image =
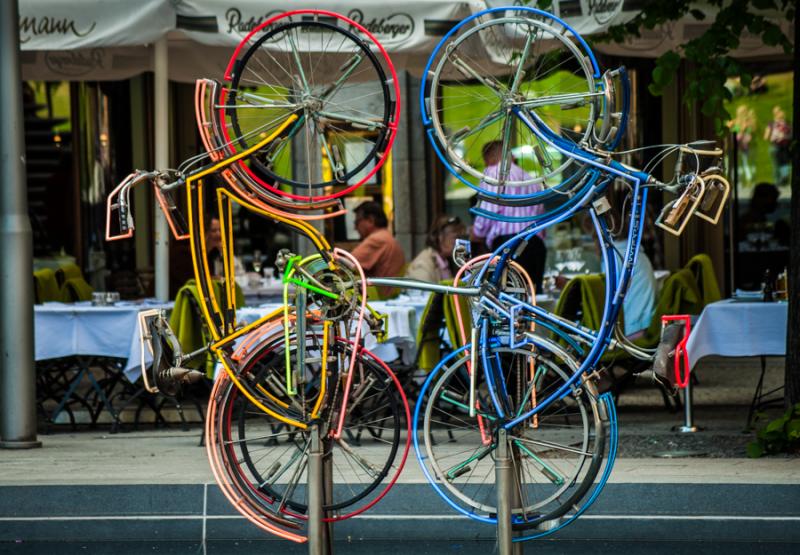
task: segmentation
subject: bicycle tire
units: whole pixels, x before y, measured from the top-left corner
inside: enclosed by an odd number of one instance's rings
[[[521,108],[535,114],[549,135],[561,137],[575,144],[592,141],[595,121],[604,118],[605,92],[594,60],[585,44],[571,28],[550,14],[526,7],[488,9],[461,23],[439,43],[429,61],[430,77],[423,77],[422,108],[431,141],[448,168],[457,178],[490,197],[498,195],[497,186],[508,200],[543,199],[551,196],[550,190],[564,192],[580,181],[574,177],[582,172],[583,166],[568,156],[554,164],[545,141],[521,122],[512,107]],[[510,135],[516,136],[513,158],[528,174],[528,178],[514,181],[504,178],[502,164],[497,176],[486,174],[477,147],[491,140],[509,141]],[[576,90],[557,95],[539,94],[537,82],[545,87],[566,66],[577,76],[569,86]],[[557,118],[548,106],[568,106],[576,103],[574,117]],[[491,53],[477,60],[471,54],[480,50],[500,49],[504,41],[509,48],[497,54],[504,59],[492,59]],[[459,103],[469,104],[470,110],[461,120],[446,120],[447,112],[455,113]],[[515,193],[515,189],[540,184],[545,191]],[[449,93],[442,86],[450,83],[460,84],[463,94]],[[539,44],[556,44],[558,48],[539,52]],[[557,86],[562,93],[566,77],[562,76],[550,90]],[[511,161],[511,145],[506,149],[504,144],[504,159]],[[524,82],[525,74],[533,70],[533,79]],[[520,46],[519,36],[525,36],[524,44]],[[561,50],[562,55],[559,59],[553,52]],[[465,21],[477,22],[472,28]]]
[[[252,130],[245,127],[246,113],[257,112],[256,122],[267,118],[262,113],[282,109],[280,105],[254,110],[252,101],[238,102],[247,82],[272,89],[272,94],[301,102],[282,102],[284,112],[271,122],[274,126],[288,114],[286,105],[301,118],[280,138],[251,158],[251,166],[239,165],[258,183],[272,192],[296,200],[308,201],[333,199],[348,193],[372,178],[385,161],[394,138],[399,114],[399,92],[393,67],[384,50],[366,29],[338,14],[313,10],[300,10],[267,20],[244,39],[232,57],[226,77],[230,81],[229,98],[223,96],[220,108],[222,122],[231,121],[223,129],[231,154],[252,144]],[[305,152],[309,167],[318,161],[320,166],[328,164],[333,179],[312,178],[309,170],[304,181],[286,171],[276,171],[273,159],[264,158],[276,150],[284,157],[285,147],[301,130],[305,130]],[[310,146],[309,123],[312,119],[316,126],[331,127],[339,140],[330,145],[319,131],[310,132],[322,146],[319,161]],[[303,54],[295,49],[302,36],[307,50],[317,48],[317,57],[326,59],[324,66],[310,61],[304,67]],[[354,143],[362,136],[362,152],[355,163],[347,162],[346,143]],[[325,82],[333,73],[329,68],[342,58],[346,60],[339,65],[340,79],[346,77],[345,81]],[[357,97],[346,99],[344,94],[354,86],[370,87],[367,92],[361,91]],[[350,130],[334,125],[334,114],[349,118]],[[287,79],[299,82],[305,89],[298,99],[293,84],[280,83]],[[275,60],[282,55],[297,67],[289,71]],[[336,41],[333,36],[341,38],[336,54],[325,53],[325,49]],[[256,97],[266,104],[277,100],[260,92]],[[275,46],[285,42],[296,55],[278,54],[287,49]],[[363,130],[378,130],[373,140],[367,140]],[[278,65],[283,73],[271,71],[265,60]],[[268,132],[264,127],[271,123],[257,123],[256,130]],[[283,191],[279,185],[288,185],[294,192]],[[333,192],[325,191],[326,186],[340,188]],[[332,35],[327,40],[322,38],[323,32]],[[291,20],[294,15],[301,15],[301,20]],[[378,107],[374,109],[369,108],[371,100]],[[265,78],[258,75],[265,72],[270,74]]]
[[[330,457],[338,478],[348,473],[342,469],[349,467],[351,476],[356,475],[356,482],[344,488],[335,485],[332,502],[323,508],[334,513],[328,520],[334,521],[346,519],[367,509],[385,494],[397,478],[406,458],[410,442],[408,433],[402,446],[402,428],[409,429],[407,404],[396,378],[370,354],[362,350],[356,372],[373,383],[367,384],[355,376],[353,391],[360,393],[350,401],[344,431],[349,438],[327,441],[326,457]],[[225,457],[240,484],[254,503],[282,518],[304,520],[306,511],[305,491],[297,486],[305,480],[303,466],[307,457],[308,432],[291,427],[260,411],[240,395],[235,387],[229,389],[220,401],[222,420],[220,424],[221,440],[226,444]],[[245,371],[256,374],[255,382],[266,383],[273,373],[283,374],[284,353],[273,345],[269,345],[251,358]],[[365,430],[375,440],[389,443],[388,450],[368,446],[352,447],[352,436],[360,437]],[[277,473],[293,472],[299,469],[293,481],[285,486],[269,481]],[[330,354],[348,354],[349,348],[343,341],[338,341],[328,349]],[[260,427],[269,427],[270,433],[259,435],[254,441],[247,436]],[[333,417],[329,407],[320,417],[324,420]],[[335,392],[327,402],[334,407],[338,405]],[[337,373],[332,373],[329,381],[338,382]],[[268,439],[272,445],[268,446],[259,443]],[[362,466],[360,475],[353,465]],[[367,404],[370,408],[366,413],[363,409]],[[389,439],[380,436],[388,432]],[[281,445],[282,438],[287,438],[286,443]],[[272,446],[272,454],[266,452]]]
[[[514,512],[514,528],[519,529],[536,528],[565,514],[586,494],[603,464],[606,444],[606,427],[590,383],[574,388],[561,402],[553,403],[539,413],[536,428],[529,428],[532,422],[509,432],[518,467],[516,485],[521,504]],[[430,391],[425,407],[422,434],[424,449],[415,440],[415,448],[428,480],[437,492],[452,506],[464,514],[485,522],[496,522],[496,490],[493,458],[496,447],[496,431],[503,421],[491,411],[492,404],[485,392],[486,383],[479,379],[477,400],[483,410],[476,413],[475,419],[468,416],[468,406],[463,403],[469,387],[465,373],[468,357],[462,354],[454,357],[443,366],[435,380],[433,376],[424,384],[422,395]],[[572,453],[566,440],[552,441],[545,438],[558,434],[569,437],[575,431],[571,426],[579,426],[582,447],[569,471],[565,472],[566,459],[556,457],[559,462],[543,457],[542,447],[562,453]],[[550,383],[537,391],[542,398],[568,379],[567,373],[549,358],[539,357],[538,363],[547,367],[543,374],[537,365],[537,379],[541,380],[549,371]],[[437,427],[448,429],[447,418],[457,418],[453,436],[461,435],[467,450],[454,452],[435,438]],[[530,350],[492,347],[492,355],[532,357]],[[556,419],[572,415],[573,420],[554,432],[546,430]],[[490,427],[492,432],[488,436],[494,444],[486,445],[486,430],[481,433],[481,426]],[[530,396],[522,401],[524,405],[531,401]],[[531,390],[529,381],[524,388]],[[484,423],[479,422],[482,411]],[[573,413],[566,412],[571,405]]]

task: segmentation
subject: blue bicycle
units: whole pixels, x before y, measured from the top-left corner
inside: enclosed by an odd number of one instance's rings
[[[676,155],[675,177],[666,183],[618,161],[616,150],[626,130],[629,106],[629,82],[624,68],[602,73],[590,48],[572,28],[550,13],[524,6],[488,9],[463,20],[446,35],[433,52],[423,78],[420,103],[427,134],[440,160],[457,179],[477,191],[478,200],[506,206],[544,206],[537,216],[500,216],[480,204],[472,211],[485,217],[527,223],[527,227],[488,256],[471,260],[463,250],[454,254],[462,267],[450,292],[465,301],[463,344],[438,364],[425,381],[416,407],[414,445],[426,477],[439,495],[454,509],[481,522],[498,523],[499,506],[496,467],[501,453],[511,462],[510,515],[516,542],[552,533],[578,517],[590,506],[608,480],[617,451],[617,420],[612,395],[597,392],[597,373],[602,355],[610,348],[622,348],[645,360],[654,354],[630,343],[614,329],[639,251],[648,191],[654,187],[677,194],[657,219],[658,226],[678,235],[693,214],[715,223],[724,209],[729,187],[718,166],[721,152],[708,142],[662,146],[652,165]],[[600,328],[593,331],[537,307],[531,281],[514,260],[534,234],[561,221],[586,213],[591,220],[605,271],[605,297]],[[615,248],[609,225],[607,193],[615,180],[628,189],[627,243],[623,252]],[[485,172],[475,153],[488,141],[500,143],[500,166]],[[408,286],[400,280],[371,280],[375,283]]]

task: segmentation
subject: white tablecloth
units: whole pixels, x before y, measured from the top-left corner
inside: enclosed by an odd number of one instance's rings
[[[92,306],[89,302],[72,304],[56,303],[48,303],[34,306],[34,323],[35,357],[37,361],[77,355],[114,357],[126,359],[124,371],[128,379],[136,380],[140,374],[140,335],[137,316],[140,311],[160,307],[169,308],[172,304],[152,303],[120,303],[114,306]],[[146,362],[151,362],[151,357],[146,349]]]
[[[774,302],[768,303],[757,301],[752,302],[727,299],[706,306],[697,322],[693,327],[687,345],[687,354],[692,367],[703,357],[710,355],[737,357],[768,355],[785,355],[788,312],[788,304],[783,302]]]
[[[364,347],[386,362],[395,360],[402,356],[403,363],[408,364],[412,363],[416,355],[416,339],[419,323],[425,306],[427,302],[427,295],[420,295],[412,296],[402,295],[394,299],[387,301],[380,301],[370,302],[370,306],[378,312],[388,316],[387,340],[383,343],[378,343],[374,336],[369,335],[364,338]],[[236,311],[237,319],[244,323],[251,323],[283,305],[276,303],[267,303],[256,307],[244,307]]]
[[[138,313],[143,310],[161,307],[170,308],[172,304],[149,303],[127,304],[123,303],[113,306],[92,306],[89,302],[69,304],[59,303],[49,303],[34,306],[35,357],[37,361],[77,355],[114,357],[126,360],[124,371],[127,378],[134,382],[141,375],[140,334],[138,324]],[[427,298],[423,296],[410,297],[400,297],[395,300],[370,303],[376,310],[388,315],[388,341],[379,345],[372,336],[365,338],[365,346],[377,356],[388,361],[395,360],[401,353],[405,362],[410,363],[415,355],[417,329]],[[279,304],[268,304],[258,307],[247,307],[237,310],[237,317],[244,322],[251,322],[277,308]],[[145,350],[145,363],[151,362],[149,351]]]
[[[248,282],[244,282],[239,284],[247,306],[258,306],[263,303],[278,302],[282,299],[283,293],[283,283],[278,279],[270,278],[272,279],[263,279],[257,284]],[[294,289],[294,285],[289,285],[290,294]]]

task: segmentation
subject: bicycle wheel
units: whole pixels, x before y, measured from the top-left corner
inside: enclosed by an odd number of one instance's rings
[[[598,405],[593,385],[588,382],[573,387],[565,397],[548,405],[535,416],[508,431],[508,443],[514,467],[514,526],[518,529],[544,527],[573,509],[591,487],[603,463],[606,446],[606,416]],[[497,494],[495,479],[495,459],[498,437],[497,432],[503,421],[493,410],[486,379],[477,379],[475,417],[469,415],[469,375],[467,369],[468,356],[462,354],[453,357],[437,375],[430,378],[423,388],[423,394],[430,391],[424,414],[422,436],[424,447],[415,440],[415,447],[428,479],[439,494],[452,506],[468,516],[487,522],[496,522]],[[497,346],[490,349],[489,357],[493,362],[491,371],[500,373],[504,379],[503,394],[511,415],[517,416],[562,386],[577,366],[575,362],[528,348],[511,349]],[[444,435],[453,440],[449,443],[443,441]]]
[[[565,146],[591,141],[595,120],[601,115],[605,93],[596,64],[585,44],[567,25],[550,14],[529,8],[515,7],[488,10],[464,21],[441,41],[427,65],[433,71],[429,83],[424,83],[423,111],[432,129],[431,137],[452,172],[459,178],[492,195],[502,194],[520,197],[533,197],[539,185],[543,188],[574,185],[578,181],[574,174],[583,166],[553,146],[553,142]],[[499,168],[486,172],[481,147],[495,140],[500,146]],[[521,121],[520,114],[540,128],[535,132]],[[512,161],[525,172],[512,171]]]
[[[342,436],[336,440],[330,435],[324,438],[325,458],[330,461],[334,485],[330,500],[323,508],[333,514],[329,520],[341,520],[363,512],[379,500],[393,484],[404,464],[409,446],[407,402],[394,375],[368,352],[361,351],[355,373]],[[235,388],[231,388],[221,402],[221,448],[242,489],[248,492],[249,498],[262,509],[291,520],[303,520],[307,511],[307,467],[310,433],[287,425],[258,409]],[[252,358],[247,370],[261,386],[265,399],[272,396],[272,401],[296,406],[295,411],[311,413],[300,408],[302,395],[297,398],[280,397],[280,381],[285,373],[284,351],[271,346]],[[305,388],[314,398],[321,382],[319,352],[309,350],[306,354],[306,377],[299,393]],[[345,361],[350,347],[343,341],[338,341],[327,351],[333,371],[327,379],[332,385],[341,383],[335,371],[340,358]],[[338,386],[334,386],[320,419],[332,426],[340,403]],[[296,347],[291,356],[292,363],[296,361]]]
[[[370,179],[384,163],[394,138],[399,114],[399,91],[394,70],[384,50],[366,29],[341,15],[314,10],[301,10],[280,15],[266,21],[247,36],[235,51],[226,74],[230,86],[218,103],[225,142],[229,144],[231,154],[258,143],[293,113],[299,119],[278,138],[252,156],[247,171],[258,183],[275,193],[298,201],[326,200],[346,194]],[[304,160],[297,172],[292,168],[292,150]],[[278,185],[289,185],[293,192],[283,191]],[[335,187],[332,193],[325,187]]]

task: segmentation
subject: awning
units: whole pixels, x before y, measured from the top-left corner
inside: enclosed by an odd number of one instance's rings
[[[21,63],[23,78],[35,80],[110,80],[127,78],[153,69],[152,43],[166,35],[169,46],[169,78],[176,81],[191,82],[200,77],[220,78],[234,48],[249,31],[268,18],[290,9],[321,9],[340,13],[363,25],[378,38],[390,54],[396,67],[419,75],[435,45],[450,28],[464,17],[486,8],[510,4],[511,0],[406,0],[399,2],[368,0],[239,0],[233,3],[208,0],[20,0]],[[655,57],[705,32],[713,20],[716,7],[699,6],[708,15],[702,22],[689,17],[652,31],[644,30],[640,38],[633,38],[622,44],[595,44],[594,48],[603,53],[622,56]],[[641,6],[640,0],[554,0],[552,10],[580,34],[591,35],[604,31],[611,25],[629,20]],[[782,54],[779,48],[765,46],[759,38],[745,33],[734,55],[747,58]],[[791,36],[789,21],[775,20]]]
[[[207,0],[145,0],[138,2],[119,0],[102,1],[92,0],[20,0],[20,20],[23,78],[35,80],[100,80],[123,79],[152,69],[152,42],[166,35],[169,44],[170,80],[191,82],[200,77],[221,78],[234,47],[255,27],[267,19],[291,9],[318,9],[341,13],[367,28],[389,52],[396,67],[417,73],[422,70],[433,47],[450,28],[464,17],[486,7],[482,0],[457,1],[447,0],[408,0],[401,3],[357,0],[315,0],[309,1],[241,0],[229,3]]]

